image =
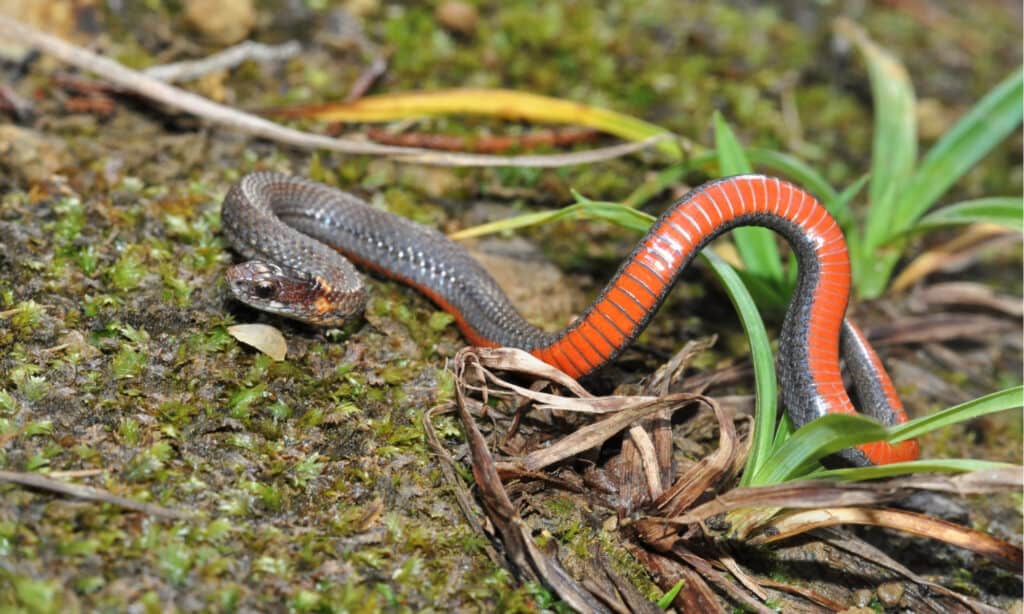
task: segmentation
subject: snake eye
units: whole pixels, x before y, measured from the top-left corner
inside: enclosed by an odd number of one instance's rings
[[[253,288],[254,295],[262,299],[270,299],[274,297],[276,291],[275,286],[272,282],[262,281],[256,283]]]

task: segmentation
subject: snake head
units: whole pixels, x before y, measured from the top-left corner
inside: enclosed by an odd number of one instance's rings
[[[338,293],[320,276],[280,266],[273,263],[255,260],[242,263],[229,268],[226,275],[232,294],[240,301],[258,309],[320,326],[340,326],[359,312],[362,305],[353,307],[351,300],[339,299]]]

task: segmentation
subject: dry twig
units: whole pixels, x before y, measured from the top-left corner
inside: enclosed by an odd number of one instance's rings
[[[4,471],[0,470],[0,481],[14,483],[31,488],[57,493],[81,499],[111,504],[118,507],[147,514],[156,517],[178,520],[186,520],[194,517],[191,513],[172,509],[157,505],[138,501],[115,495],[102,490],[70,483],[54,479],[38,473]]]
[[[473,137],[415,132],[397,133],[379,128],[371,127],[366,130],[367,137],[376,142],[386,144],[449,151],[472,151],[480,153],[498,153],[513,149],[526,149],[541,146],[562,146],[592,140],[599,135],[599,131],[589,128],[569,127],[571,128],[537,130],[523,135],[496,135]]]
[[[295,57],[303,50],[301,46],[296,40],[279,45],[267,45],[251,41],[245,41],[199,60],[183,61],[154,66],[141,71],[146,76],[168,83],[172,83],[197,79],[212,72],[231,69],[245,61],[254,61],[264,63],[278,61]]]
[[[450,153],[383,145],[304,132],[228,107],[183,89],[172,86],[112,60],[32,28],[0,14],[0,36],[12,42],[34,47],[63,61],[99,75],[120,88],[178,110],[250,135],[305,149],[321,149],[347,154],[388,156],[404,162],[449,166],[559,167],[592,163],[617,158],[646,148],[668,137],[663,134],[641,141],[581,152],[564,154],[517,156],[492,156],[476,154]]]

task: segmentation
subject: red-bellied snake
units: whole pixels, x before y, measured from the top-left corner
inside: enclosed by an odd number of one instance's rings
[[[362,282],[349,260],[416,288],[452,315],[464,336],[474,345],[519,347],[574,377],[585,376],[611,361],[640,334],[690,260],[712,239],[737,226],[762,226],[775,230],[789,242],[798,260],[798,282],[780,332],[778,367],[782,400],[795,426],[800,427],[828,413],[856,413],[840,373],[840,350],[863,411],[890,426],[908,419],[885,368],[861,332],[844,318],[850,289],[850,267],[846,243],[838,225],[814,197],[786,181],[758,175],[745,175],[709,182],[682,197],[658,219],[592,305],[563,331],[549,333],[526,322],[489,274],[458,245],[436,231],[374,208],[352,195],[312,181],[276,173],[260,172],[243,177],[227,194],[222,209],[223,230],[237,251],[252,260],[230,268],[227,279],[234,295],[253,307],[316,324],[337,325],[362,311],[366,298]],[[916,440],[897,443],[875,442],[840,452],[853,465],[881,464],[916,459],[920,451]]]

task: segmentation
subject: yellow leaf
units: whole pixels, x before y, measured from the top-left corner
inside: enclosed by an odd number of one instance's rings
[[[479,115],[544,123],[572,124],[586,126],[632,141],[641,141],[656,135],[670,133],[661,127],[615,111],[561,99],[512,90],[496,89],[454,89],[435,91],[385,95],[366,97],[351,103],[330,103],[269,110],[269,114],[287,117],[301,117],[336,122],[380,122],[417,117],[464,114]],[[682,152],[677,141],[670,138],[658,144],[659,149],[676,160],[682,159]]]

